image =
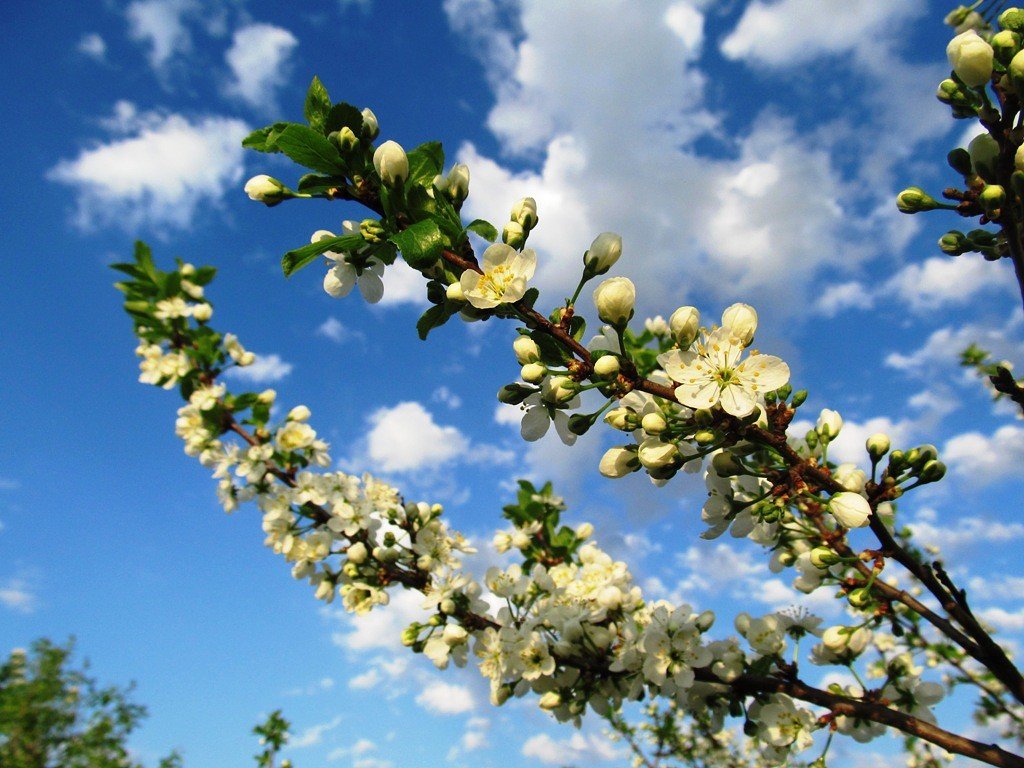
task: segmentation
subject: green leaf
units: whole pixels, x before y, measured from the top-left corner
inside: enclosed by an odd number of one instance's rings
[[[279,122],[267,127],[258,129],[249,134],[242,142],[243,147],[266,153],[276,153],[281,151],[277,144],[277,140],[286,128],[297,124],[285,122]]]
[[[312,128],[322,131],[331,108],[331,101],[326,89],[318,77],[314,75],[306,95],[304,107],[304,116]]]
[[[346,169],[336,148],[324,135],[310,127],[296,124],[292,124],[287,127],[277,139],[277,145],[284,154],[297,163],[316,171],[327,174],[344,174]]]
[[[436,222],[432,219],[426,219],[414,224],[389,239],[398,246],[406,262],[413,268],[422,270],[431,266],[440,258],[442,250],[447,243]]]
[[[434,177],[441,173],[444,163],[444,151],[440,142],[428,142],[420,145],[407,153],[410,168],[409,185],[419,185],[431,187]]]
[[[286,253],[282,259],[282,267],[285,275],[289,276],[304,267],[320,255],[328,251],[347,251],[365,244],[363,237],[353,234],[330,238],[326,238]]]
[[[439,191],[435,187],[435,203],[437,211],[437,220],[439,225],[453,242],[460,240],[464,236],[461,216],[452,205],[447,196]]]
[[[343,176],[328,176],[312,173],[302,175],[298,182],[297,187],[298,192],[313,193],[318,193],[326,190],[345,186],[347,182]]]
[[[435,305],[428,309],[419,319],[416,326],[419,338],[425,341],[431,329],[445,324],[452,314],[444,305]]]
[[[468,224],[465,230],[474,232],[487,241],[493,243],[498,238],[498,231],[493,225],[486,221],[481,219],[477,219]]]
[[[153,262],[151,249],[144,241],[136,241],[134,245],[134,258],[145,274],[154,282],[158,282],[158,273]]]
[[[339,103],[332,106],[325,118],[323,129],[328,134],[339,130],[343,127],[349,127],[357,137],[361,134],[363,121],[362,114],[359,109],[350,104],[344,103]]]

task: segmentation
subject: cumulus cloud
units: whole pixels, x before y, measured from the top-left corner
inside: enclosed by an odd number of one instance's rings
[[[999,266],[971,256],[953,259],[944,256],[930,258],[919,264],[910,264],[899,271],[885,285],[883,292],[902,300],[914,311],[926,311],[949,305],[962,305],[974,300],[975,295],[983,291],[994,290],[1004,291],[1012,285]]]
[[[82,151],[76,158],[61,161],[47,174],[51,180],[73,187],[77,204],[76,223],[84,229],[112,223],[132,232],[144,226],[188,228],[200,205],[220,203],[228,189],[238,184],[243,174],[243,150],[240,143],[249,130],[241,120],[213,116],[191,119],[179,114],[138,113],[130,103],[123,102],[107,126],[121,133],[130,131],[131,135],[115,138]]]
[[[234,367],[228,370],[224,375],[250,384],[267,384],[279,382],[289,375],[293,369],[293,365],[285,361],[277,354],[257,354],[254,364],[243,367]]]
[[[858,52],[866,47],[875,48],[878,42],[891,40],[898,24],[919,15],[925,7],[923,0],[908,0],[895,4],[885,0],[866,0],[853,4],[843,0],[782,0],[770,3],[754,0],[746,8],[735,28],[721,43],[721,51],[726,57],[774,67],[790,67],[802,65],[822,56]]]
[[[994,520],[975,517],[957,517],[950,527],[946,527],[919,514],[909,525],[917,542],[925,546],[934,546],[946,553],[980,544],[993,544],[1019,540],[1024,534],[1024,524],[1016,523],[1005,523]]]
[[[288,743],[289,747],[296,749],[305,748],[321,744],[325,733],[338,727],[343,719],[340,715],[330,721],[312,726],[305,729],[297,735],[291,738]]]
[[[104,61],[106,54],[107,46],[103,37],[97,33],[88,33],[81,37],[77,46],[77,50],[84,55],[97,61]]]
[[[317,327],[316,333],[338,344],[343,344],[350,340],[365,341],[365,335],[362,331],[350,328],[339,321],[337,318],[329,317]]]
[[[177,54],[188,52],[192,46],[192,39],[186,23],[186,18],[200,10],[199,4],[193,0],[136,0],[129,4],[126,10],[130,38],[147,46],[149,63],[156,69],[162,68]]]
[[[32,613],[38,605],[38,599],[27,579],[18,577],[10,578],[0,581],[0,605],[10,610],[21,613]]]
[[[933,379],[952,368],[959,367],[959,353],[974,343],[993,354],[994,359],[1021,359],[1024,355],[1024,340],[1020,339],[1024,318],[1019,311],[1015,311],[1002,327],[993,327],[978,323],[969,323],[961,325],[944,327],[932,332],[922,346],[911,352],[892,352],[885,357],[885,365],[921,379]]]
[[[231,71],[231,78],[225,88],[227,94],[240,99],[251,106],[269,113],[275,109],[276,90],[287,81],[289,71],[288,59],[298,44],[297,38],[287,29],[264,23],[254,23],[236,30],[233,35],[232,44],[224,56]]]
[[[418,402],[406,401],[389,408],[380,408],[368,417],[371,427],[367,440],[367,454],[371,464],[384,472],[408,472],[446,463],[465,453],[469,445],[468,439],[456,427],[439,425],[434,419],[433,415]]]
[[[1019,474],[1020,468],[1024,463],[1024,427],[1013,425],[1005,425],[989,435],[974,431],[954,436],[947,441],[941,453],[942,458],[956,473],[977,483],[989,483]]]
[[[475,705],[471,690],[466,686],[441,682],[434,682],[427,685],[415,699],[420,706],[433,714],[449,715],[460,714],[471,711]]]
[[[586,735],[577,732],[565,738],[557,739],[543,733],[533,735],[524,742],[521,752],[525,757],[533,758],[545,765],[563,765],[571,763],[583,764],[598,761],[624,760],[628,754],[628,750],[612,742],[605,737],[592,734]]]

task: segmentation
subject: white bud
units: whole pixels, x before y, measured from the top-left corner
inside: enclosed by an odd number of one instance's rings
[[[868,500],[856,493],[850,492],[841,492],[831,497],[828,506],[829,510],[839,523],[846,528],[857,528],[867,525],[871,510]]]
[[[513,248],[519,249],[525,244],[527,231],[523,226],[514,221],[510,221],[504,227],[502,233],[502,241]]]
[[[540,358],[540,349],[537,343],[531,337],[523,335],[518,335],[513,343],[513,348],[518,362],[522,365],[537,362]]]
[[[461,283],[457,281],[447,286],[446,291],[446,299],[453,301],[464,301],[465,299]]]
[[[252,177],[245,185],[244,190],[251,200],[262,202],[272,202],[280,199],[284,188],[283,184],[276,179],[264,174]]]
[[[531,197],[526,197],[518,201],[513,207],[511,213],[511,220],[520,225],[523,229],[528,231],[534,228],[538,222],[537,207],[536,201]]]
[[[586,522],[579,525],[575,530],[575,534],[578,539],[585,540],[590,538],[594,531],[594,527],[590,522]]]
[[[213,309],[209,303],[202,303],[195,306],[192,314],[195,319],[200,322],[206,322],[212,317]]]
[[[887,453],[891,446],[891,442],[889,436],[884,433],[875,433],[866,440],[866,449],[870,456],[876,460]]]
[[[598,594],[597,599],[598,604],[608,610],[615,610],[621,605],[623,596],[622,591],[617,587],[613,585],[605,586]]]
[[[872,632],[865,628],[854,629],[843,626],[834,626],[826,629],[822,635],[822,644],[835,654],[846,656],[850,655],[856,656],[863,652],[871,640]]]
[[[356,542],[350,545],[346,553],[348,561],[357,565],[364,563],[368,557],[369,553],[366,546],[363,542]]]
[[[541,709],[548,710],[552,710],[557,708],[561,705],[562,701],[560,694],[556,691],[549,691],[540,697],[538,704]]]
[[[567,376],[553,376],[545,381],[542,391],[542,398],[551,403],[559,404],[566,403],[577,395],[579,391],[579,384]]]
[[[751,306],[741,303],[736,303],[727,308],[722,315],[722,326],[729,329],[732,336],[746,347],[752,343],[758,324],[758,317],[756,312]]]
[[[698,334],[700,319],[699,311],[693,306],[683,306],[674,311],[670,317],[669,322],[670,331],[680,348],[685,349],[689,347],[696,338]]]
[[[834,439],[839,433],[843,424],[842,418],[838,412],[826,408],[821,411],[816,423],[816,430],[821,438],[829,440]]]
[[[397,142],[387,141],[380,145],[374,153],[373,160],[374,166],[383,183],[387,186],[393,186],[400,182],[404,182],[409,177],[409,162],[405,151]]]
[[[469,191],[470,173],[467,165],[459,163],[453,166],[448,175],[447,180],[448,186],[447,191],[449,196],[457,202],[463,201],[468,197]]]
[[[309,408],[304,405],[298,405],[290,410],[287,416],[287,421],[304,422],[310,418],[311,412]]]
[[[992,47],[972,29],[970,29],[954,37],[947,46],[947,57],[952,68],[961,81],[968,86],[975,87],[983,86],[992,78],[994,53]]]
[[[664,442],[656,438],[648,438],[641,443],[638,450],[638,457],[641,464],[648,469],[659,469],[674,464],[680,455],[676,446],[671,443]]]
[[[543,364],[537,363],[529,363],[521,367],[521,377],[525,382],[535,384],[539,383],[543,380],[547,373],[547,369]]]
[[[258,394],[257,399],[264,404],[272,404],[276,398],[276,390],[269,388]]]
[[[594,372],[599,376],[607,378],[617,375],[620,369],[620,362],[616,355],[609,354],[601,357],[594,364]]]
[[[622,241],[620,235],[610,232],[606,232],[597,236],[585,255],[584,260],[586,267],[591,274],[598,275],[606,273],[618,260],[622,252]]]
[[[468,635],[467,629],[459,625],[450,623],[445,625],[442,635],[443,640],[450,648],[466,642]],[[450,613],[448,610],[444,612]]]
[[[633,315],[636,296],[635,285],[626,277],[615,277],[603,281],[594,291],[593,298],[600,319],[604,322],[617,327],[623,327]]]
[[[668,335],[670,331],[669,325],[660,314],[656,317],[646,319],[644,323],[645,330],[649,332],[653,335],[659,337]]]
[[[623,447],[614,447],[607,450],[602,457],[599,466],[599,470],[602,475],[609,478],[620,478],[630,473],[640,466],[636,451]]]
[[[374,113],[368,108],[362,109],[362,133],[364,137],[371,141],[375,139],[379,134],[379,123]]]
[[[657,435],[665,431],[668,425],[666,420],[660,412],[649,413],[642,418],[641,425],[642,429],[649,434],[653,435]]]
[[[637,427],[637,423],[634,412],[629,409],[624,407],[618,407],[608,411],[603,420],[615,429],[622,431],[632,431]]]

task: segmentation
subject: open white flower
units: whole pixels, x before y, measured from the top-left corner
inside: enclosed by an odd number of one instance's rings
[[[490,309],[502,303],[512,303],[522,298],[526,292],[527,283],[533,276],[536,266],[536,254],[531,248],[520,253],[506,244],[497,243],[490,246],[483,253],[481,262],[482,274],[470,269],[463,272],[460,282],[464,297],[471,305],[479,309]]]
[[[382,278],[385,267],[383,263],[374,257],[369,258],[366,266],[360,270],[346,260],[344,253],[328,251],[323,255],[334,263],[325,276],[323,284],[325,291],[334,298],[341,298],[348,295],[354,286],[358,285],[361,294],[368,303],[375,304],[382,299],[384,288]],[[311,242],[315,243],[323,239],[337,237],[334,233],[326,230],[318,230],[311,236]],[[343,234],[351,234],[357,230],[351,222],[343,222]]]
[[[675,349],[659,355],[658,361],[672,380],[678,383],[675,393],[677,400],[684,405],[697,409],[708,409],[718,404],[728,413],[738,417],[749,416],[763,399],[764,394],[778,389],[788,382],[790,374],[788,365],[779,358],[754,352],[742,362],[743,347],[732,336],[729,328],[717,328],[695,345],[695,351]]]

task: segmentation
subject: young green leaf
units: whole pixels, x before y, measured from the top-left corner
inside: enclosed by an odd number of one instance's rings
[[[421,185],[430,187],[435,176],[441,173],[444,163],[444,151],[440,142],[428,142],[420,145],[407,153],[410,171],[408,185]]]
[[[328,251],[336,252],[350,250],[366,243],[360,235],[353,234],[330,238],[325,238],[300,248],[289,251],[282,257],[282,267],[285,275],[289,276],[304,267],[320,255]]]
[[[242,142],[243,147],[266,153],[277,153],[281,151],[277,144],[277,140],[281,134],[288,126],[297,124],[285,122],[280,122],[258,129],[249,134]]]
[[[339,130],[343,127],[349,127],[357,137],[361,134],[363,120],[361,111],[353,105],[341,102],[332,106],[326,116],[323,128],[325,133],[331,133]]]
[[[477,219],[468,224],[465,230],[474,232],[487,241],[493,243],[498,238],[498,231],[493,225],[486,221],[481,219]]]
[[[398,246],[406,262],[415,269],[425,269],[431,266],[440,258],[442,249],[446,246],[447,242],[436,222],[431,219],[426,219],[414,224],[389,239]]]
[[[336,148],[324,135],[310,127],[296,124],[292,124],[287,127],[277,139],[277,145],[281,151],[296,163],[322,173],[343,175],[346,169]]]
[[[304,115],[310,126],[315,129],[322,132],[331,106],[330,98],[326,89],[318,77],[314,75],[307,92],[304,107]]]
[[[453,313],[443,305],[436,305],[429,308],[419,319],[416,326],[420,340],[426,340],[429,333],[433,328],[438,327],[446,323]]]

